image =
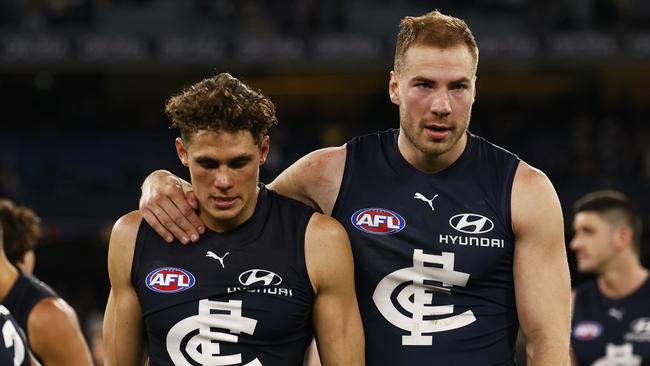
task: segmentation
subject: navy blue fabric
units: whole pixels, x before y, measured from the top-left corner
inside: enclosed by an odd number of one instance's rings
[[[346,227],[351,240],[355,263],[357,293],[366,336],[367,364],[372,366],[383,365],[513,365],[515,344],[518,327],[512,270],[514,245],[510,213],[510,203],[512,184],[519,161],[518,157],[468,132],[468,145],[458,160],[441,172],[429,174],[417,170],[404,159],[397,147],[398,129],[357,137],[347,143],[347,155],[342,183],[332,215]]]
[[[28,322],[28,318],[35,306],[42,300],[59,296],[48,285],[41,281],[36,277],[19,272],[19,276],[7,295],[1,302],[11,313],[13,317],[24,332],[29,341]],[[42,361],[38,354],[35,354],[36,359],[40,362]]]
[[[579,365],[590,366],[610,365],[623,366],[642,366],[650,365],[650,280],[646,280],[642,287],[626,298],[614,300],[606,298],[599,290],[595,281],[591,281],[578,287],[575,292],[574,313],[572,320],[572,334],[571,339],[575,357]]]
[[[0,329],[2,334],[2,338],[0,338],[0,365],[15,365],[16,363],[21,366],[30,366],[30,360],[29,356],[30,352],[26,338],[22,330],[7,308],[0,307]]]
[[[140,302],[144,319],[151,365],[247,364],[254,365],[302,365],[305,350],[313,336],[312,309],[315,296],[307,273],[304,252],[304,240],[306,227],[313,213],[312,209],[300,203],[280,196],[262,186],[253,216],[233,231],[222,233],[208,231],[195,245],[166,244],[144,220],[139,228],[132,269],[132,282]],[[172,292],[175,287],[184,291]],[[166,280],[170,286],[163,286]]]

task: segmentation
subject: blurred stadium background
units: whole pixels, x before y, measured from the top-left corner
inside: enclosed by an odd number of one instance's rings
[[[187,177],[173,150],[173,133],[161,110],[167,97],[188,85],[217,72],[229,71],[270,96],[276,103],[281,124],[272,134],[272,155],[263,170],[265,183],[303,154],[319,147],[338,145],[354,135],[398,126],[397,108],[388,101],[387,86],[398,22],[405,15],[419,15],[434,9],[465,19],[476,36],[480,50],[478,92],[470,130],[514,152],[549,175],[563,203],[569,241],[572,201],[592,189],[616,188],[630,195],[638,204],[646,222],[644,262],[649,265],[650,193],[650,2],[643,0],[469,0],[465,1],[381,0],[3,0],[0,10],[0,90],[2,101],[0,132],[0,195],[33,208],[43,219],[44,235],[37,249],[36,275],[50,284],[76,308],[88,333],[103,311],[109,289],[106,271],[106,244],[113,221],[122,214],[137,208],[140,183],[149,172],[162,167]],[[574,273],[575,284],[585,279]]]

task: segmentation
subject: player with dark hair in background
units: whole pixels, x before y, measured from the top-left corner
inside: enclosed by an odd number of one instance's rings
[[[25,333],[30,347],[38,361],[46,366],[59,365],[92,365],[90,353],[79,324],[75,311],[48,286],[30,274],[24,272],[18,268],[33,269],[33,247],[40,233],[39,219],[31,209],[16,205],[7,199],[0,199],[0,221],[3,227],[3,256],[6,260],[0,260],[0,301],[11,313]]]
[[[596,278],[576,288],[573,305],[572,330],[572,355],[574,365],[595,366],[603,365],[634,366],[650,364],[650,283],[647,269],[642,266],[639,256],[642,232],[641,214],[630,199],[620,192],[609,190],[590,192],[575,203],[573,223],[574,235],[570,245],[576,255],[578,271],[593,274]]]

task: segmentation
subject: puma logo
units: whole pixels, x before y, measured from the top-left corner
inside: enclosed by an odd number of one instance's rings
[[[421,193],[417,193],[416,191],[414,198],[414,199],[418,199],[428,203],[428,204],[432,210],[433,211],[435,211],[433,204],[433,200],[439,195],[437,194],[430,199],[428,199],[423,195]]]
[[[218,256],[218,255],[211,251],[207,251],[206,256],[212,258],[217,259],[220,263],[222,266],[222,268],[225,268],[224,262],[224,258],[230,253],[228,252],[227,252],[221,257]]]

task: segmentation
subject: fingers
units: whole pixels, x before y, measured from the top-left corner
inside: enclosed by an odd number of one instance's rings
[[[202,234],[205,232],[205,228],[202,222],[199,217],[195,213],[196,209],[198,209],[198,201],[193,191],[188,191],[186,194],[186,200],[192,209],[190,215],[185,215],[186,219],[187,218],[200,234]]]
[[[150,209],[141,208],[140,211],[142,215],[145,220],[165,241],[169,243],[173,242],[174,238],[170,232],[166,230],[164,226],[160,222],[154,213],[149,210]]]
[[[171,232],[172,235],[183,244],[188,244],[192,235],[196,235],[196,240],[198,240],[198,235],[194,229],[190,225],[188,233],[187,230],[187,225],[184,227],[179,223],[184,220],[189,224],[189,222],[185,219],[180,219],[184,217],[183,216],[176,206],[169,200],[162,200],[158,206],[154,206],[150,209],[167,232]],[[171,240],[167,237],[163,237],[166,241],[170,242],[174,239]]]
[[[170,174],[161,180],[151,180],[145,190],[143,184],[143,193],[140,202],[140,209],[145,220],[166,242],[172,242],[175,238],[185,245],[191,241],[195,242],[199,240],[199,235],[205,231],[204,225],[196,213],[194,207],[198,207],[198,203],[193,192],[187,192],[190,197],[186,197],[179,183],[179,179]]]
[[[160,210],[161,208],[159,219],[167,230],[171,231],[178,240],[187,245],[190,240],[194,242],[198,241],[199,237],[198,227],[203,227],[203,224],[194,210],[188,203],[183,193],[170,195],[169,199],[161,200],[159,204]],[[165,220],[169,219],[169,225]],[[182,192],[179,187],[179,192]]]

